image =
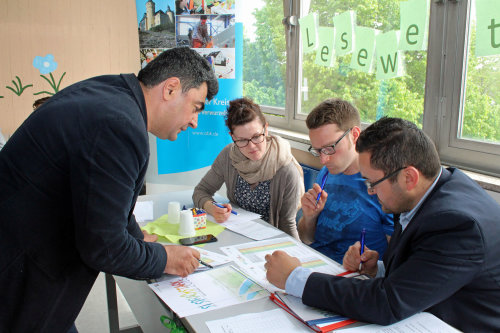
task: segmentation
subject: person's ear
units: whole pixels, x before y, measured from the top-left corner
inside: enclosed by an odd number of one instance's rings
[[[355,145],[360,135],[361,131],[361,130],[358,126],[354,126],[351,130],[352,135],[353,139],[353,142]]]
[[[407,167],[401,171],[403,173],[405,181],[405,185],[408,192],[414,189],[417,185],[419,181],[420,176],[420,172],[414,167],[413,166],[409,166]]]
[[[175,77],[171,77],[164,81],[163,88],[163,96],[164,100],[170,100],[175,97],[177,93],[181,92],[181,84],[179,78]]]

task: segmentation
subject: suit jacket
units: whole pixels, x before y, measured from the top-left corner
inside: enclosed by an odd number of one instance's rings
[[[102,76],[77,83],[61,91],[34,112],[18,129],[0,152],[0,332],[66,332],[79,313],[99,271],[140,279],[160,276],[166,264],[166,253],[160,244],[145,243],[141,232],[132,214],[136,199],[143,183],[149,156],[146,111],[143,93],[136,76],[129,74],[118,76]]]
[[[313,273],[307,281],[303,295],[303,302],[308,305],[325,308],[358,320],[385,325],[390,324],[422,311],[428,311],[453,326],[466,332],[498,332],[500,327],[500,257],[497,250],[500,246],[500,206],[479,186],[459,170],[452,168],[444,170],[436,185],[402,234],[399,222],[395,224],[395,230],[384,258],[386,270],[385,277],[366,280],[349,279]]]

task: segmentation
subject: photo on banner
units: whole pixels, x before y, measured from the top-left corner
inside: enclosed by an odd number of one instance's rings
[[[175,0],[136,0],[136,5],[139,39],[139,45],[140,49],[146,48],[153,49],[162,49],[175,47],[176,43],[175,38]]]
[[[188,46],[194,48],[235,48],[235,15],[202,15],[184,15],[176,17],[176,40],[177,46]]]
[[[235,0],[222,0],[224,1],[216,0],[176,0],[176,9],[175,11],[176,15],[190,15],[213,14],[217,15],[228,14],[235,14]]]

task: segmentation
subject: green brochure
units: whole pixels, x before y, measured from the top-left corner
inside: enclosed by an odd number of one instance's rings
[[[334,64],[335,59],[334,54],[334,47],[335,29],[332,27],[318,27],[318,48],[316,52],[316,56],[315,63],[321,66],[332,67]]]
[[[377,65],[376,74],[376,79],[381,80],[404,76],[403,52],[398,50],[399,35],[399,31],[390,31],[376,36],[376,67]]]
[[[304,54],[312,52],[316,50],[318,45],[318,17],[317,13],[312,13],[308,15],[299,19],[300,30],[302,42],[302,50]]]
[[[354,47],[354,28],[356,24],[356,13],[353,11],[348,11],[333,17],[333,21],[335,29],[335,52],[337,56],[345,55],[351,53]]]
[[[430,0],[410,0],[408,1],[400,2],[400,29],[401,35],[399,47],[400,50],[405,50],[409,51],[416,50],[427,50],[427,40],[429,16]]]
[[[475,56],[481,56],[497,55],[500,54],[500,0],[476,0],[476,49]]]
[[[379,31],[374,29],[363,27],[357,26],[355,29],[355,48],[352,55],[350,67],[356,70],[362,71],[368,73],[372,73],[374,68],[375,58],[375,38]]]

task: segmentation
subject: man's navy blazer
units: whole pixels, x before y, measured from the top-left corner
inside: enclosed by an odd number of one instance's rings
[[[161,244],[146,243],[132,213],[138,195],[143,183],[149,156],[146,110],[144,98],[138,79],[132,74],[116,76],[102,76],[77,83],[56,94],[32,114],[18,129],[0,152],[0,332],[67,332],[82,307],[99,271],[135,278],[150,278],[160,276],[165,268],[166,254]]]
[[[457,169],[444,169],[436,185],[403,232],[399,223],[395,223],[395,230],[384,258],[386,270],[385,277],[363,280],[342,278],[313,272],[307,281],[303,295],[303,302],[308,305],[324,308],[365,322],[388,325],[422,311],[430,312],[456,328],[466,332],[500,332],[500,206],[479,185]]]

